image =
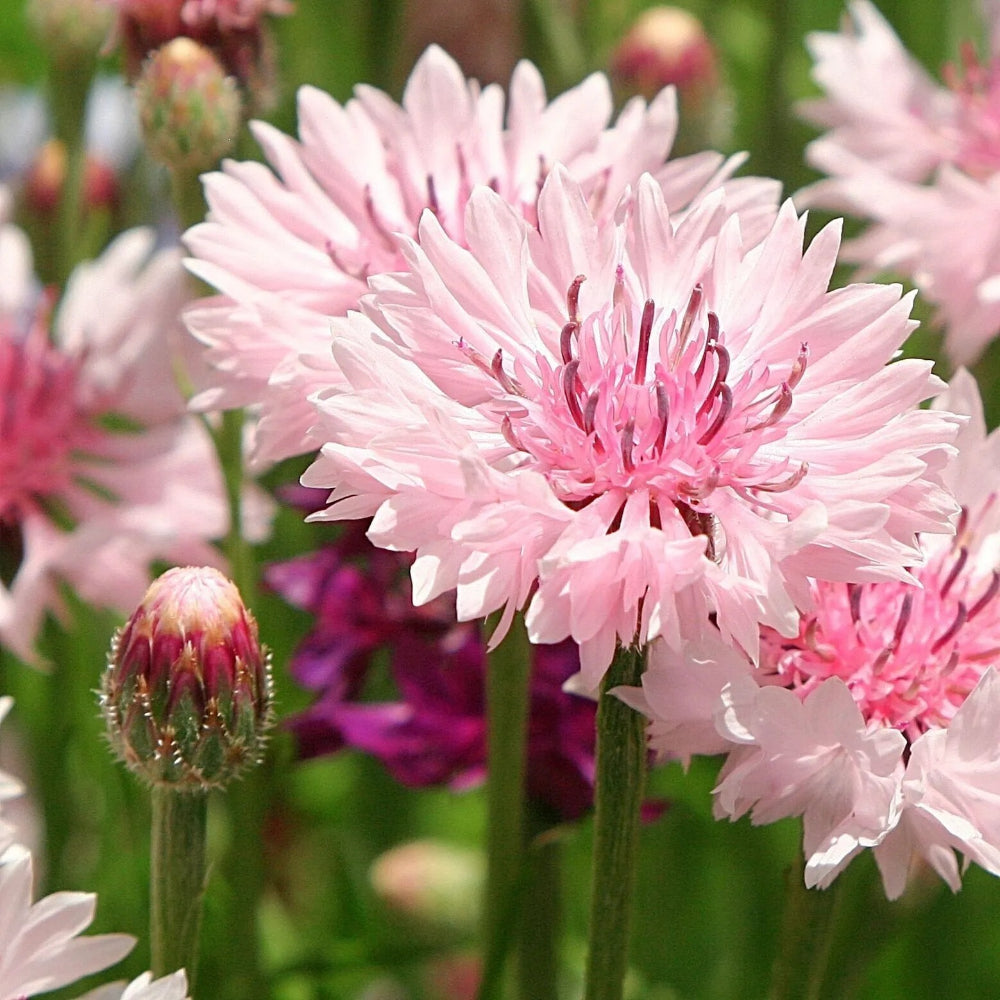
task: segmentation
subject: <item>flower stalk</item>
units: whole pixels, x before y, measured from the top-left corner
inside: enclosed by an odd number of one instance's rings
[[[522,619],[518,617],[504,640],[490,656],[487,670],[488,768],[487,804],[488,814],[487,851],[487,870],[484,890],[483,927],[486,961],[478,1000],[500,997],[505,961],[518,919],[517,899],[524,860],[525,813],[525,779],[530,680],[530,651]]]
[[[205,857],[207,810],[207,794],[201,791],[180,791],[168,786],[153,786],[152,791],[151,885],[150,919],[151,945],[151,968],[155,977],[163,976],[182,968],[186,970],[189,982],[193,985],[197,966],[199,937],[206,868]]]
[[[644,792],[646,768],[645,719],[610,693],[617,686],[635,686],[640,683],[645,661],[645,648],[619,647],[602,687],[597,718],[595,815],[592,889],[585,1000],[621,1000],[627,963],[632,890],[634,884],[640,813]]]

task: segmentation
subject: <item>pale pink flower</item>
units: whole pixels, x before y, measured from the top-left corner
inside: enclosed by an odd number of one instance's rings
[[[129,935],[111,934],[84,937],[77,936],[92,922],[96,904],[96,895],[77,892],[58,892],[32,903],[32,862],[30,854],[23,852],[0,860],[0,1000],[17,1000],[59,988],[118,962],[131,950],[135,942]]]
[[[981,63],[970,44],[962,50],[962,68],[945,67],[946,87],[934,82],[904,48],[888,23],[867,0],[856,0],[850,5],[851,21],[842,33],[816,33],[808,41],[815,59],[814,76],[827,96],[802,104],[803,116],[830,130],[808,146],[807,160],[829,177],[800,192],[799,203],[823,206],[867,218],[872,224],[860,238],[844,245],[844,259],[864,265],[867,271],[891,270],[909,277],[937,308],[936,320],[946,331],[945,349],[956,364],[974,361],[1000,328],[1000,6],[986,4],[990,38],[988,58]]]
[[[150,972],[144,973],[129,984],[117,983],[109,984],[89,992],[78,1000],[189,1000],[187,978],[183,969],[154,981]]]
[[[954,504],[938,482],[954,431],[953,418],[913,408],[938,385],[925,361],[887,363],[912,328],[898,287],[858,286],[827,292],[840,238],[837,226],[828,227],[803,251],[804,223],[787,204],[763,239],[749,242],[722,191],[701,200],[680,219],[671,216],[659,185],[647,175],[613,220],[604,221],[589,207],[585,188],[556,167],[539,195],[537,227],[488,188],[473,192],[464,223],[465,250],[429,212],[405,249],[411,273],[374,277],[365,312],[339,325],[332,349],[349,388],[334,388],[315,397],[323,449],[303,481],[333,489],[323,519],[375,517],[368,535],[381,547],[417,551],[412,576],[416,604],[456,587],[458,615],[463,620],[524,606],[531,641],[551,643],[570,636],[580,644],[584,687],[595,687],[619,642],[644,644],[662,634],[673,643],[713,612],[725,638],[755,656],[759,621],[795,634],[798,604],[809,599],[807,574],[850,580],[909,579],[905,568],[919,561],[915,532],[947,530]]]
[[[596,74],[549,103],[539,71],[527,61],[516,66],[507,99],[500,87],[470,81],[442,50],[432,45],[416,64],[399,106],[381,91],[362,85],[344,106],[316,88],[304,87],[298,93],[299,139],[293,139],[261,121],[251,126],[269,164],[233,161],[203,179],[209,206],[207,221],[186,233],[193,272],[223,293],[187,311],[188,327],[204,342],[216,376],[195,402],[212,409],[261,404],[256,456],[264,462],[316,449],[318,442],[307,434],[312,421],[307,395],[337,378],[330,356],[331,319],[357,307],[369,276],[404,267],[399,234],[414,236],[421,213],[428,208],[455,242],[464,245],[465,206],[476,185],[490,186],[532,222],[540,184],[557,161],[568,165],[597,214],[610,215],[625,187],[646,171],[654,172],[672,212],[682,209],[705,190],[726,182],[746,213],[745,224],[763,230],[774,216],[777,184],[757,179],[728,180],[743,159],[708,152],[667,162],[677,125],[675,92],[667,89],[649,104],[634,98],[612,124],[613,103],[607,79]]]
[[[963,505],[957,533],[952,539],[922,535],[925,563],[914,571],[920,586],[894,581],[866,584],[814,583],[814,609],[804,614],[796,638],[765,630],[759,667],[737,662],[725,667],[717,651],[712,672],[693,666],[685,684],[700,691],[696,708],[703,722],[714,689],[716,732],[733,746],[716,789],[716,814],[737,818],[749,810],[757,823],[802,814],[807,884],[826,886],[862,848],[872,847],[890,899],[900,895],[918,861],[929,863],[954,890],[961,884],[957,853],[1000,875],[1000,679],[994,670],[1000,651],[1000,479],[1000,431],[986,436],[981,403],[972,377],[961,370],[934,406],[970,415],[959,436],[959,457],[945,475]],[[669,726],[693,699],[671,704],[665,682],[680,674],[679,666],[654,657],[641,692],[629,691],[625,697],[652,716],[651,743],[663,756],[682,756],[689,748]]]
[[[16,778],[0,769],[0,804],[7,800],[20,796],[24,790],[23,785]],[[4,695],[0,700],[0,723],[5,718],[13,704],[13,698]],[[4,853],[0,848],[0,854]]]
[[[154,558],[174,562],[219,562],[209,540],[224,535],[229,519],[213,447],[198,419],[186,413],[185,401],[173,382],[184,332],[176,317],[188,297],[186,277],[176,250],[153,251],[153,232],[135,229],[119,237],[98,260],[77,268],[53,317],[51,296],[33,285],[30,250],[23,234],[10,226],[0,229],[0,270],[4,279],[0,302],[0,511],[0,642],[28,661],[34,659],[33,640],[45,612],[60,613],[59,582],[69,583],[87,602],[128,612],[141,596],[149,580],[148,565]]]

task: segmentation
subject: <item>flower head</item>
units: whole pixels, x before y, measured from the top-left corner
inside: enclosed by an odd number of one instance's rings
[[[670,214],[659,185],[643,177],[632,201],[609,223],[594,217],[581,186],[556,167],[539,194],[537,227],[526,222],[493,192],[480,188],[469,201],[463,250],[428,212],[407,251],[410,273],[374,278],[365,313],[339,327],[333,351],[349,387],[317,394],[318,430],[327,442],[303,482],[333,489],[322,520],[375,515],[369,535],[378,546],[418,552],[411,575],[418,604],[454,587],[462,620],[526,605],[530,639],[544,644],[571,637],[580,644],[584,685],[595,688],[618,643],[645,643],[663,634],[673,642],[714,613],[724,635],[755,656],[758,621],[795,631],[797,603],[808,600],[806,574],[846,580],[904,579],[917,556],[915,531],[945,531],[954,509],[939,480],[955,428],[951,417],[913,409],[936,385],[926,362],[886,364],[912,327],[898,289],[861,286],[826,292],[838,245],[837,228],[826,228],[803,253],[803,223],[787,205],[763,240],[748,241],[720,191],[677,219]]]
[[[611,123],[612,103],[608,80],[596,74],[549,103],[537,68],[524,61],[515,68],[507,100],[498,86],[478,87],[440,48],[430,47],[419,60],[407,84],[401,106],[371,87],[357,87],[354,98],[343,107],[315,88],[303,87],[298,94],[299,136],[297,141],[258,121],[252,127],[272,169],[257,163],[225,163],[222,172],[205,177],[208,219],[186,234],[194,272],[223,293],[187,311],[188,326],[205,344],[216,373],[198,400],[205,407],[262,405],[256,456],[266,462],[315,449],[319,443],[308,434],[313,419],[305,397],[338,377],[330,359],[330,320],[356,307],[370,276],[400,269],[405,262],[398,234],[414,236],[421,213],[428,209],[457,243],[464,245],[465,207],[476,185],[492,186],[522,216],[534,222],[539,188],[556,162],[569,166],[597,214],[609,217],[626,187],[647,170],[654,173],[672,210],[681,210],[701,192],[727,180],[741,161],[710,152],[666,163],[678,122],[673,90],[662,91],[649,105],[637,97]],[[747,179],[729,183],[746,210],[746,224],[766,225],[775,210],[776,186],[771,182]]]
[[[125,764],[152,783],[199,790],[223,784],[258,762],[271,719],[271,682],[269,652],[259,644],[256,621],[245,608],[236,586],[213,567],[172,568],[155,580],[129,621],[115,636],[102,684],[101,701],[112,745]]]
[[[76,892],[58,892],[32,903],[32,860],[30,854],[21,852],[0,857],[0,1000],[17,1000],[59,988],[116,963],[128,953],[135,943],[132,937],[120,933],[82,937],[77,936],[92,922],[97,899],[93,894]]]
[[[210,50],[184,36],[172,40],[153,53],[145,63],[136,84],[136,98],[147,147],[154,157],[174,170],[195,171],[213,166],[234,143],[241,121],[240,98],[233,79],[225,75],[224,69]]]
[[[128,984],[117,983],[104,986],[90,992],[79,1000],[189,1000],[187,978],[183,969],[172,974],[155,980],[149,972],[144,973]]]
[[[995,473],[1000,436],[985,433],[980,401],[971,376],[961,371],[934,405],[970,415],[971,421],[959,434],[959,459],[947,477],[964,507],[954,538],[923,536],[924,564],[914,571],[918,585],[895,581],[858,584],[813,582],[813,608],[802,615],[797,635],[789,637],[765,629],[758,668],[722,649],[711,672],[686,670],[685,683],[699,691],[699,700],[671,698],[670,681],[684,675],[684,666],[662,651],[643,682],[643,693],[625,696],[650,714],[652,745],[666,755],[682,755],[690,750],[676,716],[703,736],[714,718],[714,739],[707,740],[706,752],[730,751],[716,790],[716,814],[737,818],[749,810],[758,824],[791,815],[803,815],[807,883],[825,887],[863,847],[873,848],[889,897],[901,894],[916,863],[923,859],[956,890],[961,882],[956,852],[1000,875],[1000,812],[994,804],[1000,784],[1000,761],[995,736],[1000,720],[1000,681],[994,667],[1000,648],[1000,507]]]
[[[986,5],[991,37],[988,56],[981,60],[970,43],[962,47],[960,63],[944,67],[944,86],[933,81],[904,48],[890,26],[867,0],[851,3],[851,22],[842,33],[817,33],[808,40],[815,59],[814,76],[826,95],[801,106],[803,115],[829,131],[809,145],[807,159],[829,177],[799,194],[803,204],[819,204],[866,218],[873,224],[861,237],[845,245],[845,257],[871,270],[891,270],[908,276],[937,308],[937,321],[945,328],[947,352],[956,363],[973,362],[1000,329],[1000,40],[997,5]]]
[[[212,50],[221,62],[227,74],[236,78],[255,107],[266,107],[270,102],[273,85],[274,61],[266,18],[271,15],[285,15],[293,10],[290,0],[110,0],[119,12],[114,35],[122,44],[128,78],[136,79],[146,57],[155,50],[179,37],[186,37]]]
[[[187,298],[185,277],[175,252],[152,252],[154,233],[137,229],[121,235],[98,260],[77,268],[54,315],[50,295],[38,292],[31,274],[30,254],[24,234],[12,227],[0,228],[0,263],[6,280],[0,298],[0,583],[0,641],[25,659],[33,659],[34,636],[45,611],[60,612],[59,580],[70,583],[86,601],[128,612],[148,583],[148,565],[153,559],[213,561],[218,558],[208,540],[226,533],[227,514],[222,483],[207,434],[185,410],[185,402],[172,380],[174,365],[182,361],[182,332],[175,315]]]

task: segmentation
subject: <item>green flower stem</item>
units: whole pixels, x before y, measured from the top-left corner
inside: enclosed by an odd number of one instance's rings
[[[828,890],[807,889],[804,882],[804,862],[800,855],[795,863],[786,874],[786,900],[781,929],[779,950],[774,963],[768,1000],[820,1000],[828,970],[839,893],[836,884]]]
[[[525,867],[525,887],[518,962],[520,1000],[551,1000],[559,995],[559,948],[561,937],[561,874],[562,852],[557,833],[547,829],[546,817],[538,817],[529,802],[528,823],[538,833],[529,841]]]
[[[183,968],[187,971],[189,982],[194,983],[197,965],[202,903],[205,882],[206,794],[201,792],[181,792],[158,786],[152,789],[151,886],[151,938],[152,972],[156,978]]]
[[[500,646],[490,655],[487,673],[488,767],[487,804],[488,813],[487,864],[483,906],[483,928],[486,960],[478,1000],[501,996],[506,955],[515,937],[514,931],[518,920],[517,899],[522,875],[525,827],[524,785],[530,681],[530,648],[522,621],[518,615]]]
[[[171,197],[182,231],[204,220],[206,213],[206,205],[200,179],[200,173],[196,170],[170,169]]]
[[[639,685],[646,655],[643,649],[630,647],[618,649],[601,691],[597,720],[595,818],[592,891],[585,1000],[621,1000],[628,956],[631,898],[635,875],[640,809],[643,797],[646,772],[645,719],[609,692],[619,685]]]

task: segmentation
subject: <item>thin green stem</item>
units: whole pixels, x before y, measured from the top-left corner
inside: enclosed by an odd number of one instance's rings
[[[634,885],[640,809],[644,792],[646,769],[645,724],[644,718],[609,692],[617,686],[640,684],[644,663],[644,650],[632,647],[618,649],[602,688],[597,718],[595,817],[592,890],[585,1000],[621,1000],[628,957],[632,889]]]
[[[503,973],[518,917],[517,895],[522,875],[525,829],[524,794],[530,678],[530,649],[522,621],[518,616],[501,645],[490,655],[487,676],[488,766],[487,807],[488,811],[487,862],[483,909],[483,930],[486,960],[478,1000],[499,997],[502,993]]]
[[[525,887],[518,962],[520,1000],[550,1000],[558,996],[559,966],[559,945],[561,937],[561,912],[562,898],[561,871],[562,853],[560,840],[539,823],[529,803],[529,825],[538,833],[529,841],[525,869]]]
[[[184,967],[192,985],[196,976],[202,903],[205,882],[206,796],[203,792],[179,792],[165,787],[154,787],[152,791],[151,884],[151,935],[152,971],[157,978]]]
[[[807,889],[804,882],[804,865],[800,856],[786,874],[786,900],[781,930],[779,951],[774,963],[768,1000],[818,1000],[822,996],[828,968],[839,896],[835,886],[826,890]]]

